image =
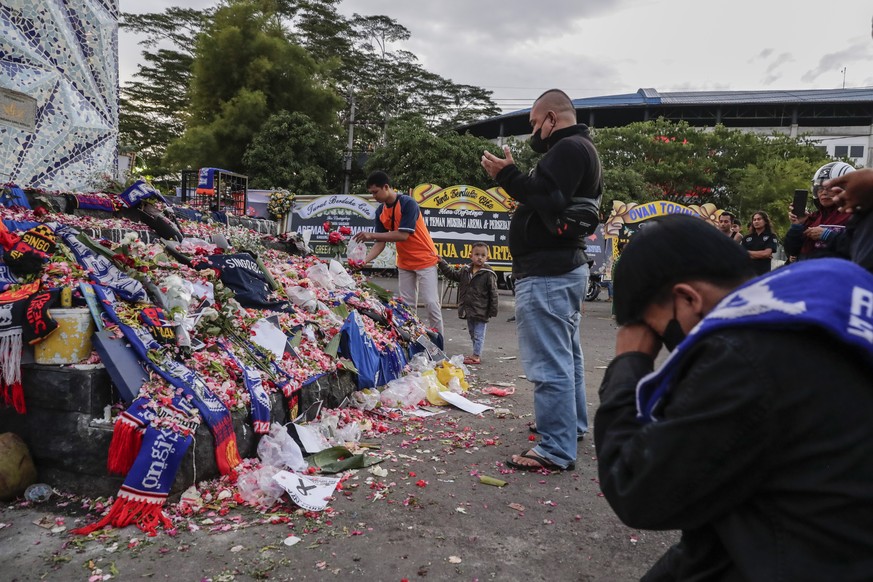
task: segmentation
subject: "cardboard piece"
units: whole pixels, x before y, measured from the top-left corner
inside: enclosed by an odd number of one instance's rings
[[[138,395],[141,387],[148,379],[148,375],[140,363],[133,349],[128,345],[124,339],[114,337],[113,333],[105,330],[94,333],[92,337],[92,342],[121,398],[126,403],[132,402]]]

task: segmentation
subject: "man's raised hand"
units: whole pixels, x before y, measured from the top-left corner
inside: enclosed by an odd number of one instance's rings
[[[503,151],[506,158],[501,158],[488,151],[484,151],[481,160],[481,165],[492,179],[504,168],[510,165],[514,165],[514,161],[512,157],[510,149],[508,145],[503,145]]]

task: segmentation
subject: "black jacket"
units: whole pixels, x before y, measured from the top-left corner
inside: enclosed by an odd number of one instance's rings
[[[529,175],[523,175],[514,164],[498,172],[496,179],[512,198],[520,203],[512,215],[509,236],[509,245],[513,260],[513,272],[516,277],[535,275],[560,275],[571,271],[586,262],[584,236],[572,238],[553,234],[546,226],[545,218],[559,215],[571,202],[572,198],[588,198],[599,201],[602,191],[601,166],[586,125],[580,124],[553,132],[547,139],[549,149]]]
[[[871,272],[873,272],[873,212],[869,211],[863,214],[855,213],[847,226],[847,230],[840,234],[845,235],[851,260]]]
[[[783,243],[785,253],[790,256],[795,256],[801,259],[832,257],[845,257],[844,253],[840,252],[837,241],[844,231],[840,230],[832,235],[827,241],[804,239],[803,233],[806,229],[823,225],[840,226],[845,226],[853,215],[840,212],[837,208],[822,208],[810,214],[801,225],[792,225],[786,233]]]
[[[771,582],[873,580],[873,372],[834,340],[812,332],[736,330],[721,331],[703,339],[684,356],[658,423],[643,425],[636,420],[635,387],[639,379],[654,368],[652,359],[641,353],[624,354],[612,360],[600,389],[601,404],[594,424],[601,490],[621,520],[631,527],[658,530],[682,529],[682,539],[657,562],[643,580],[759,580]]]
[[[441,259],[437,266],[445,278],[458,282],[458,316],[462,319],[470,319],[482,321],[487,321],[498,314],[498,290],[496,273],[487,265],[474,274],[470,266],[466,265],[458,269],[451,267],[446,261]]]

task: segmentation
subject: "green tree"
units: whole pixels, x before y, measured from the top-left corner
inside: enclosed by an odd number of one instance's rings
[[[189,88],[193,61],[195,40],[209,20],[213,9],[201,10],[172,7],[161,13],[136,14],[124,13],[118,26],[144,36],[138,43],[143,48],[140,65],[133,81],[122,87],[119,111],[119,147],[122,151],[137,152],[137,169],[144,175],[159,179],[169,173],[170,169],[163,159],[168,144],[183,132],[188,118],[187,112],[190,101]]]
[[[779,134],[764,135],[718,126],[708,130],[690,127],[687,123],[659,119],[618,128],[597,129],[593,135],[603,162],[605,192],[604,211],[610,211],[612,200],[643,202],[660,199],[686,204],[714,203],[719,208],[735,211],[745,221],[756,209],[773,210],[771,217],[777,226],[787,225],[786,208],[794,188],[805,187],[817,167],[829,160],[805,137],[796,138]]]
[[[393,120],[388,126],[387,145],[377,150],[369,159],[365,167],[366,172],[381,169],[391,175],[395,186],[402,191],[423,183],[432,183],[443,187],[461,184],[470,185],[486,189],[495,185],[480,166],[480,158],[485,149],[495,152],[499,151],[498,147],[490,141],[467,134],[461,135],[451,131],[438,133],[430,129],[420,115]]]
[[[314,60],[304,48],[291,42],[277,14],[275,2],[250,0],[230,0],[216,11],[210,24],[198,38],[192,76],[190,118],[186,132],[168,148],[167,156],[178,166],[198,167],[217,166],[236,171],[243,171],[243,155],[264,122],[276,111],[303,112],[316,123],[326,128],[334,123],[341,100],[326,84],[324,78],[329,71]]]
[[[821,165],[820,161],[812,161],[799,157],[786,159],[777,157],[763,159],[758,165],[749,165],[735,172],[736,187],[743,195],[736,197],[736,205],[732,208],[744,224],[748,223],[755,211],[762,210],[768,213],[774,230],[782,238],[790,225],[787,217],[788,209],[794,189],[809,188],[810,181],[816,170]]]
[[[340,181],[340,158],[341,144],[338,137],[315,123],[307,115],[297,112],[291,113],[284,111],[273,115],[263,124],[260,130],[254,137],[243,158],[248,174],[253,177],[249,185],[254,188],[284,188],[299,194],[325,194],[339,191]]]

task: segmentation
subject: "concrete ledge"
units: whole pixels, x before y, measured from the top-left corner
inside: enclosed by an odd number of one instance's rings
[[[123,481],[121,477],[108,475],[106,463],[113,425],[103,420],[105,406],[119,401],[105,368],[81,369],[33,364],[23,366],[22,373],[27,415],[18,415],[10,408],[0,408],[0,426],[6,431],[18,434],[28,446],[37,468],[39,480],[64,490],[87,496],[114,495]],[[212,434],[203,422],[195,433],[194,442],[184,458],[173,487],[173,492],[179,492],[200,480],[218,477]],[[307,386],[300,393],[299,404],[301,413],[318,400],[323,400],[326,407],[337,407],[356,387],[356,377],[347,371],[336,375],[326,376]],[[260,435],[254,434],[249,413],[241,410],[231,413],[240,454],[244,458],[255,457]],[[290,421],[282,395],[271,395],[273,422],[286,423]]]

